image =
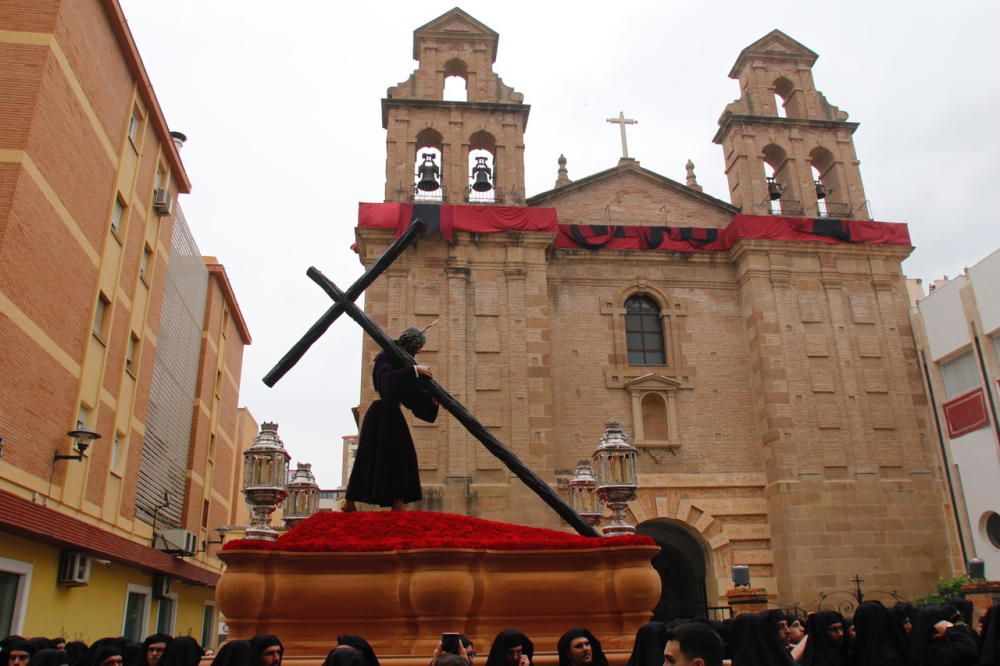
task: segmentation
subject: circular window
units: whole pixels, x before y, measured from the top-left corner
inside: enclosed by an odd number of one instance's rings
[[[986,535],[994,547],[1000,548],[1000,515],[996,512],[989,512],[985,517],[984,524]]]

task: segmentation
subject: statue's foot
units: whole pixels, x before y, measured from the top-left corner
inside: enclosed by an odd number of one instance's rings
[[[400,511],[404,511],[405,509],[404,504],[402,500],[394,500],[392,504],[391,511],[395,512]]]
[[[341,502],[340,509],[341,512],[356,512],[357,508],[354,501],[345,499]]]

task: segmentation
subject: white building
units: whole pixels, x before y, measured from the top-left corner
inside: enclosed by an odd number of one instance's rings
[[[1000,286],[1000,250],[997,250],[959,276],[935,282],[928,295],[919,298],[913,313],[914,331],[920,356],[918,360],[931,389],[932,404],[944,453],[946,457],[966,559],[977,557],[985,561],[987,578],[1000,578],[1000,429],[997,422],[1000,388],[1000,301],[997,291]]]

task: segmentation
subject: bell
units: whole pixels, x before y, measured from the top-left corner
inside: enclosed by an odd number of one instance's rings
[[[434,162],[434,156],[431,152],[422,154],[423,162],[418,169],[417,174],[419,178],[417,185],[418,189],[425,192],[432,192],[438,190],[440,186],[438,179],[440,173],[440,169]]]
[[[816,196],[817,200],[822,200],[827,196],[827,192],[822,182],[816,179],[815,186]]]
[[[782,188],[780,184],[776,182],[773,177],[767,177],[767,187],[770,200],[774,201],[780,199],[782,194]]]
[[[486,157],[476,157],[477,162],[471,171],[474,178],[474,184],[471,186],[474,191],[481,192],[486,192],[491,190],[493,186],[490,180],[491,170],[486,164]]]

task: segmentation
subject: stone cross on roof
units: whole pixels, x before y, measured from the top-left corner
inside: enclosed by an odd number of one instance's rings
[[[624,113],[620,111],[619,117],[607,119],[607,122],[620,125],[622,148],[622,159],[629,159],[627,144],[625,124],[637,124],[638,120],[625,118]]]

